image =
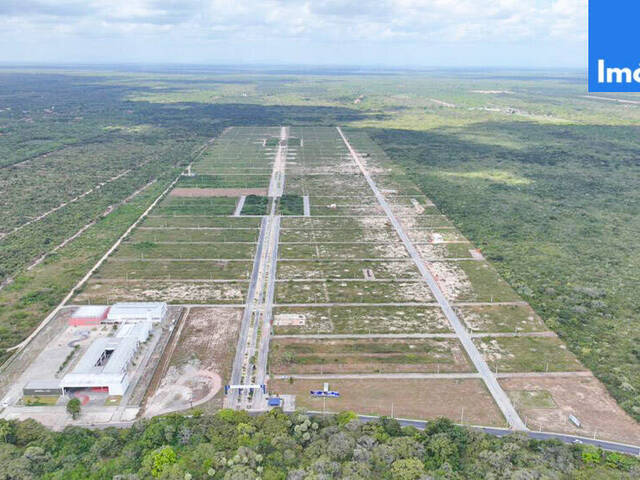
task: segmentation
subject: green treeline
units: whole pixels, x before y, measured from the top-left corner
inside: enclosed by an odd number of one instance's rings
[[[77,480],[94,479],[174,479],[178,480],[213,479],[237,480],[370,479],[406,480],[431,479],[469,480],[478,479],[631,479],[640,476],[640,462],[634,458],[582,445],[567,445],[554,441],[538,441],[519,435],[498,438],[473,430],[456,426],[444,418],[430,423],[424,431],[402,426],[395,420],[387,418],[361,424],[350,411],[334,416],[311,416],[299,413],[288,416],[277,410],[255,417],[243,412],[223,410],[212,416],[195,415],[191,416],[172,415],[139,422],[126,429],[91,430],[78,427],[67,427],[63,432],[53,432],[32,420],[21,422],[0,420],[0,480],[43,479]]]

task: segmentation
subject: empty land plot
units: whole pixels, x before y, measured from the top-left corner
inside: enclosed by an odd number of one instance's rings
[[[241,173],[239,174],[215,175],[198,175],[191,177],[182,176],[175,187],[179,188],[257,188],[264,189],[268,188],[271,176],[268,174],[257,174]]]
[[[340,195],[348,192],[353,195],[360,193],[370,194],[370,189],[364,178],[359,172],[355,174],[340,174],[318,175],[308,175],[304,177],[302,187],[302,192],[285,190],[289,194],[293,193],[313,196],[320,195]]]
[[[497,273],[487,262],[470,260],[463,260],[455,262],[439,261],[429,263],[428,267],[431,271],[447,299],[456,302],[496,302],[521,301],[520,297],[514,291]]]
[[[420,333],[451,333],[450,325],[439,307],[375,306],[336,306],[332,307],[274,307],[274,333],[279,334],[324,334],[328,333],[341,334]],[[303,325],[294,326],[281,324],[283,319],[292,315],[296,315],[303,320]]]
[[[379,205],[355,205],[351,206],[343,205],[334,205],[320,206],[311,204],[311,216],[369,216],[384,215],[384,212]]]
[[[231,215],[234,211],[237,202],[237,198],[221,197],[173,197],[169,196],[154,209],[154,214],[159,215],[173,216],[184,215],[206,215],[210,216],[223,215]]]
[[[269,351],[269,363],[271,373],[277,375],[320,373],[332,374],[349,373],[396,373],[473,372],[472,368],[461,345],[457,339],[379,339],[273,339]]]
[[[434,206],[425,206],[419,203],[407,205],[403,204],[391,204],[391,209],[396,217],[401,218],[407,218],[414,217],[420,215],[426,215],[436,217],[441,216],[439,210]]]
[[[391,224],[386,217],[379,216],[377,217],[351,218],[345,217],[344,218],[338,217],[321,218],[317,217],[295,217],[283,218],[281,227],[284,229],[305,229],[320,230],[324,229],[335,230],[363,229],[378,228],[391,228]]]
[[[119,261],[112,259],[106,262],[96,274],[94,278],[141,279],[210,279],[214,280],[221,279],[248,279],[251,270],[253,261],[189,261],[185,260],[173,261],[154,260],[146,261]]]
[[[421,195],[422,193],[416,185],[407,177],[403,175],[373,175],[375,182],[382,193],[400,194],[407,195]]]
[[[412,215],[401,217],[397,215],[404,228],[411,230],[412,229],[435,229],[443,227],[452,227],[453,225],[449,219],[446,216],[437,214],[435,215],[430,215],[425,214],[421,215]]]
[[[410,239],[417,245],[423,243],[439,244],[458,243],[462,243],[467,244],[468,242],[458,231],[452,228],[415,228],[405,230]]]
[[[168,368],[158,385],[150,394],[146,404],[145,415],[149,416],[189,408],[192,403],[211,402],[216,408],[221,406],[221,387],[229,380],[242,313],[242,309],[220,308],[191,308],[175,349],[169,361]]]
[[[465,324],[468,329],[473,332],[540,332],[548,330],[542,320],[533,310],[529,305],[489,305],[485,306],[461,306],[455,307],[456,312]]]
[[[377,199],[372,193],[368,195],[346,196],[348,195],[324,196],[318,196],[310,197],[310,204],[315,206],[322,207],[333,205],[339,206],[343,205],[352,206],[357,206],[362,205],[373,206],[378,205]]]
[[[425,208],[436,208],[432,202],[427,196],[423,195],[413,195],[391,194],[387,194],[385,197],[389,204],[393,206],[405,206],[414,207],[417,205],[421,206]]]
[[[263,196],[267,194],[267,189],[263,188],[251,188],[247,189],[229,188],[175,188],[170,192],[170,196],[179,197],[238,197],[244,195],[254,195]]]
[[[424,303],[434,301],[430,290],[425,282],[412,282],[360,281],[356,282],[348,281],[339,281],[293,282],[279,281],[276,286],[275,298],[277,303],[410,303],[417,302]]]
[[[280,197],[278,205],[278,213],[282,215],[304,215],[304,206],[303,197],[298,195],[284,195]]]
[[[470,424],[504,427],[507,423],[480,379],[342,379],[328,379],[330,389],[341,392],[339,398],[332,399],[312,398],[308,391],[322,389],[324,381],[295,379],[293,383],[279,379],[269,381],[269,391],[275,393],[296,395],[296,407],[321,412],[325,407],[328,412],[336,412],[351,410],[364,414],[383,415],[393,415],[399,418],[424,419],[428,420],[444,416],[456,422],[460,422],[462,416],[465,423]]]
[[[339,229],[300,229],[288,228],[280,230],[280,244],[292,242],[298,243],[303,242],[331,243],[336,242],[393,242],[398,241],[397,235],[390,227],[372,228],[362,228],[358,227],[358,222],[355,218],[351,228]]]
[[[260,230],[251,228],[232,228],[228,229],[215,227],[207,228],[160,228],[146,229],[140,228],[135,231],[130,238],[130,242],[134,243],[149,242],[153,243],[182,242],[188,243],[205,242],[222,242],[226,243],[241,242],[257,242]]]
[[[491,368],[500,372],[562,372],[581,371],[586,370],[558,337],[524,337],[474,338],[474,342]]]
[[[75,297],[73,302],[77,304],[109,304],[120,301],[141,302],[161,301],[179,304],[189,303],[198,304],[241,304],[245,302],[245,298],[248,287],[248,282],[214,282],[208,281],[188,282],[176,280],[166,281],[159,280],[151,281],[130,280],[110,281],[95,279],[89,281],[86,285]]]
[[[260,228],[260,218],[242,217],[226,217],[204,216],[171,217],[154,215],[149,215],[138,230],[146,228],[168,228],[166,227],[179,228],[181,227],[188,228]]]
[[[636,444],[640,443],[640,425],[624,412],[595,377],[524,377],[504,378],[499,380],[502,387],[514,401],[514,405],[522,418],[527,418],[529,429],[560,432],[590,437],[595,434],[599,438]],[[575,415],[583,426],[579,429],[568,420],[569,415]],[[527,402],[517,401],[524,397],[528,397]],[[531,401],[532,396],[538,401]]]
[[[414,263],[408,260],[383,261],[301,261],[279,260],[278,265],[278,279],[288,280],[293,279],[371,279],[371,273],[375,279],[398,279],[419,278],[420,274]]]
[[[127,242],[119,247],[117,251],[117,258],[143,259],[154,259],[158,258],[171,259],[250,259],[254,256],[256,245],[251,243],[234,243],[230,242],[208,243],[164,243],[160,244],[152,242]]]
[[[398,241],[394,243],[379,244],[369,243],[339,243],[335,242],[324,244],[320,243],[302,244],[281,244],[278,251],[280,259],[372,259],[395,258],[407,258],[408,254],[402,243]]]
[[[472,257],[471,251],[473,248],[472,244],[468,243],[451,243],[447,244],[441,243],[443,244],[416,244],[414,245],[416,249],[425,260],[456,258],[467,258],[471,259]]]

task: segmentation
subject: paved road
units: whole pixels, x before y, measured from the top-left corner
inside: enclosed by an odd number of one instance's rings
[[[269,196],[272,200],[269,214],[263,218],[260,236],[259,247],[255,256],[250,289],[243,319],[243,329],[238,344],[231,383],[235,385],[244,384],[260,385],[265,383],[267,358],[270,332],[271,313],[274,293],[280,222],[280,216],[276,214],[276,199],[282,196],[284,186],[287,150],[286,142],[289,131],[287,127],[282,127],[280,133],[280,143],[275,156],[269,188]],[[262,408],[263,395],[261,390],[254,390],[251,398],[244,388],[241,394],[233,389],[227,398],[227,406],[232,408],[249,409]]]
[[[291,378],[298,379],[466,379],[481,378],[480,373],[374,373],[372,374],[296,374],[278,375],[277,378],[282,379],[287,379]]]
[[[239,199],[239,200],[234,211],[233,216],[237,217],[240,216],[242,210],[245,202],[246,200],[246,195],[242,195]]]
[[[357,154],[344,135],[341,129],[337,127],[338,132],[349,151],[353,159],[359,167],[366,180],[406,248],[424,279],[427,283],[466,351],[473,364],[481,375],[486,385],[511,428],[518,430],[527,430],[526,426],[516,411],[508,397],[493,374],[464,327],[444,296],[433,276],[425,265],[416,249],[408,237],[372,178],[367,171]]]
[[[614,451],[637,456],[640,455],[640,446],[636,446],[620,443],[558,433],[544,432],[526,431],[525,434],[532,438],[543,440],[558,440],[568,444],[579,443],[593,445],[605,450]],[[511,430],[491,427],[471,426],[469,427],[474,428],[482,431],[488,434],[501,437],[515,433]],[[404,419],[397,419],[402,426],[413,426],[421,430],[425,428],[428,423],[427,421]],[[367,415],[359,415],[359,419],[364,422],[375,420],[380,417]],[[322,412],[312,412],[316,414]]]
[[[434,338],[457,338],[456,333],[429,333],[417,334],[412,334],[305,334],[273,335],[272,338],[279,339],[277,338],[284,339],[288,338],[295,339],[297,338],[302,339],[386,339],[411,339]]]
[[[310,206],[309,197],[308,195],[304,195],[303,198],[303,213],[305,217],[309,217],[311,215],[310,212]]]
[[[241,326],[240,333],[233,365],[230,383],[234,385],[240,384],[242,376],[243,364],[246,354],[246,349],[251,318],[253,311],[253,302],[258,281],[260,266],[260,260],[264,246],[264,242],[267,226],[267,220],[266,217],[262,219],[260,231],[249,287],[247,295],[247,300],[244,311]],[[236,405],[238,398],[238,391],[232,390],[229,394],[226,400],[227,402],[226,406],[232,408]]]

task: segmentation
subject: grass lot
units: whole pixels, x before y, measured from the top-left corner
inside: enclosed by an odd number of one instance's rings
[[[58,396],[23,396],[22,400],[25,406],[52,406],[56,405],[60,397]]]
[[[303,215],[304,213],[303,200],[302,196],[296,195],[283,195],[280,199],[278,205],[278,210],[281,215]]]
[[[186,188],[264,188],[268,187],[270,180],[270,175],[250,174],[243,173],[232,175],[196,175],[192,177],[182,177],[176,186],[179,188],[185,187]]]
[[[458,297],[458,301],[479,301],[483,302],[494,301],[498,302],[517,301],[521,300],[520,296],[512,289],[506,281],[502,279],[493,267],[488,262],[468,261],[461,261],[456,263],[464,272],[467,276],[472,286],[472,291]]]
[[[338,262],[330,261],[323,262],[319,261],[292,261],[280,260],[278,264],[278,279],[300,279],[325,278],[342,279],[365,278],[362,270],[371,269],[376,279],[419,278],[419,272],[412,261],[342,261]]]
[[[279,334],[351,333],[357,334],[378,333],[447,333],[451,331],[450,327],[441,310],[437,307],[405,307],[365,306],[351,307],[340,306],[336,307],[278,307],[274,309],[274,333]],[[278,314],[284,314],[292,313],[301,314],[307,318],[304,326],[278,326]]]
[[[557,407],[550,392],[545,390],[513,390],[507,392],[509,397],[516,408],[525,410],[532,409],[548,409]]]
[[[233,214],[237,202],[237,198],[227,197],[175,197],[169,196],[153,210],[155,215],[175,216],[186,215],[201,215],[205,216],[228,215]]]
[[[409,256],[406,250],[400,242],[393,244],[351,243],[334,243],[328,244],[316,243],[310,244],[280,245],[278,254],[281,259],[330,259],[334,258],[343,259],[368,259],[391,258],[405,258]]]
[[[404,339],[320,340],[272,339],[268,356],[271,374],[284,375],[300,373],[376,373],[413,372],[466,372],[473,371],[458,341],[453,339]]]
[[[470,249],[472,249],[473,245],[469,243],[452,243],[448,244],[416,244],[415,247],[425,260],[435,259],[458,258],[471,258]]]
[[[365,229],[363,228],[356,228],[358,225],[358,219],[353,219],[351,226],[343,228],[325,229],[309,229],[283,228],[280,232],[280,242],[358,242],[362,241],[371,242],[388,242],[397,240],[397,236],[391,228],[378,227]]]
[[[269,202],[269,198],[264,196],[248,195],[245,200],[241,213],[243,215],[264,215],[268,213],[267,209]]]
[[[498,372],[541,372],[548,371],[552,372],[575,371],[580,371],[585,369],[562,341],[554,337],[505,337],[501,338],[477,338],[473,340],[485,358],[489,366],[494,370],[497,365]]]
[[[235,228],[227,229],[215,227],[212,229],[191,229],[169,228],[167,229],[160,227],[152,229],[138,229],[128,238],[131,242],[136,243],[149,242],[153,243],[170,242],[185,242],[189,243],[196,242],[256,242],[259,234],[259,230],[251,228]]]
[[[152,260],[148,261],[119,261],[111,259],[104,264],[96,274],[94,278],[123,279],[202,279],[248,279],[252,266],[252,261],[189,261],[185,260],[175,261]]]
[[[529,332],[544,331],[548,330],[538,315],[527,305],[507,305],[503,306],[465,306],[455,307],[457,314],[463,321],[469,330],[473,332]]]
[[[277,303],[366,303],[419,302],[423,303],[434,301],[427,284],[423,282],[368,282],[364,281],[352,282],[328,281],[326,282],[277,282],[275,297]]]
[[[504,419],[481,380],[473,379],[447,380],[400,380],[396,379],[364,380],[328,380],[330,389],[340,392],[340,398],[324,400],[320,398],[312,398],[309,394],[310,390],[322,389],[324,380],[304,380],[298,379],[291,383],[287,380],[270,380],[268,387],[271,393],[287,394],[296,394],[296,406],[308,410],[338,412],[349,410],[370,414],[391,416],[393,407],[393,415],[398,418],[431,419],[443,416],[459,423],[462,416],[465,423],[506,427]]]
[[[119,259],[155,259],[159,258],[170,259],[252,259],[255,252],[255,244],[223,242],[219,243],[195,244],[182,243],[174,244],[161,244],[150,242],[128,242],[123,244],[119,247],[115,256]]]
[[[222,227],[245,228],[259,228],[261,219],[248,217],[216,217],[206,216],[184,217],[170,217],[151,215],[143,222],[142,226],[147,227]]]

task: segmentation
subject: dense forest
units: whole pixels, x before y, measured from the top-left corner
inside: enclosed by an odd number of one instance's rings
[[[307,479],[472,480],[511,479],[515,480],[560,479],[587,480],[640,478],[640,462],[632,457],[601,451],[591,446],[567,445],[553,441],[537,441],[519,435],[497,438],[469,429],[456,426],[444,419],[431,422],[424,431],[401,426],[396,420],[384,417],[375,422],[361,423],[351,411],[334,416],[311,416],[301,413],[286,415],[277,410],[254,417],[244,412],[221,410],[216,415],[206,416],[196,413],[192,416],[173,415],[140,422],[124,429],[90,430],[78,427],[67,427],[63,432],[52,432],[33,421],[17,422],[0,420],[0,480],[52,479],[67,480],[103,479],[132,480],[152,479],[299,480]]]

